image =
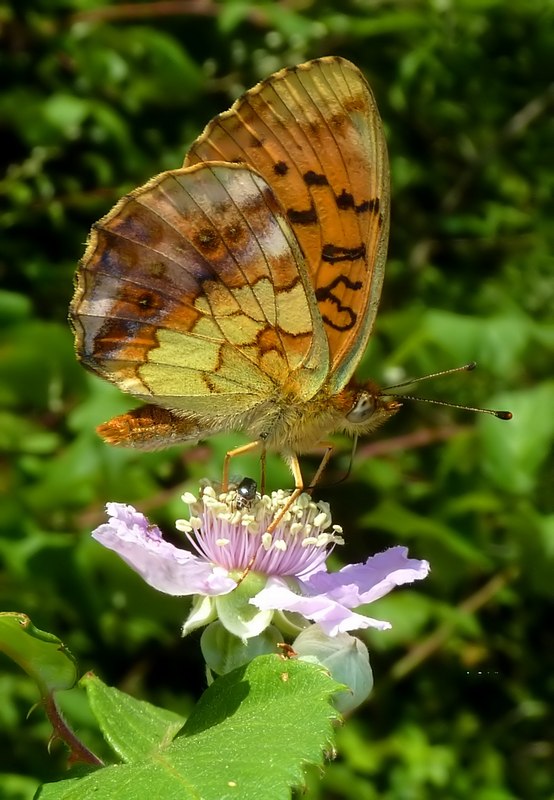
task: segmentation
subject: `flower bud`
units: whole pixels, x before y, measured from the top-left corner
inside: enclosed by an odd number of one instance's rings
[[[319,663],[329,671],[334,680],[345,685],[347,689],[334,695],[333,701],[336,708],[343,714],[350,712],[367,699],[373,687],[373,676],[369,660],[368,650],[362,641],[357,638],[345,633],[330,637],[323,632],[319,625],[315,624],[300,633],[293,643],[293,648],[301,660]]]

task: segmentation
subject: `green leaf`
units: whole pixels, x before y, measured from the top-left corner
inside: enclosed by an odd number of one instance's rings
[[[248,663],[256,656],[278,652],[278,646],[283,640],[283,635],[275,625],[270,625],[264,629],[260,635],[243,640],[229,632],[219,620],[214,620],[204,630],[201,637],[201,649],[207,666],[210,670],[218,675],[222,675]]]
[[[82,123],[87,115],[89,110],[88,103],[75,96],[64,93],[57,93],[50,96],[43,104],[42,111],[44,118],[52,128],[56,129],[68,138],[72,138],[76,136]]]
[[[61,439],[55,432],[44,430],[37,424],[26,418],[10,412],[0,410],[0,450],[5,453],[52,454],[59,445]]]
[[[152,754],[169,744],[184,724],[184,718],[169,710],[159,708],[147,702],[136,699],[118,689],[105,685],[96,675],[88,674],[80,682],[86,689],[92,710],[96,717],[106,739],[114,751],[127,763],[139,760]]]
[[[215,681],[202,697],[186,724],[180,737],[162,751],[147,753],[139,747],[134,763],[109,767],[83,777],[44,786],[37,796],[42,800],[136,800],[138,788],[141,796],[162,797],[167,800],[240,798],[244,800],[289,800],[292,787],[303,785],[305,767],[310,764],[321,765],[324,753],[332,742],[332,723],[338,716],[330,704],[330,696],[340,688],[320,667],[273,655],[261,657]],[[102,706],[107,708],[116,695],[108,691],[101,694]],[[116,704],[125,715],[131,706],[118,698]],[[116,718],[109,711],[110,729]],[[136,725],[136,706],[130,716]],[[131,753],[130,745],[123,743],[125,751]],[[133,726],[126,722],[125,726],[129,734]],[[147,716],[156,712],[147,708]]]
[[[487,371],[504,376],[512,370],[515,363],[519,363],[531,334],[531,326],[528,319],[521,315],[511,315],[488,317],[471,317],[449,312],[434,310],[426,314],[425,327],[429,341],[445,351],[457,362],[462,363],[474,360]]]
[[[0,613],[0,649],[20,666],[38,685],[42,696],[57,690],[65,690],[73,687],[77,677],[75,659],[59,639],[52,634],[37,629],[25,614],[13,612]]]
[[[496,407],[510,410],[513,414],[513,419],[501,426],[493,426],[489,420],[479,420],[486,454],[484,469],[489,478],[498,486],[511,492],[520,493],[528,493],[534,488],[537,474],[545,460],[552,451],[552,445],[554,438],[554,382],[547,382],[535,388],[520,392],[506,393],[496,396],[492,400]]]
[[[252,3],[241,0],[228,0],[226,3],[222,4],[217,16],[218,27],[222,33],[227,35],[232,34],[235,30],[247,17],[252,8]]]
[[[393,503],[384,501],[362,518],[364,526],[368,528],[380,528],[400,537],[405,544],[417,537],[423,540],[438,542],[442,547],[463,561],[469,563],[483,566],[487,563],[487,559],[479,549],[464,536],[453,528],[436,519],[420,515]]]
[[[28,297],[20,293],[4,290],[0,290],[0,324],[3,328],[14,322],[18,322],[22,319],[28,318],[32,310],[32,305]]]

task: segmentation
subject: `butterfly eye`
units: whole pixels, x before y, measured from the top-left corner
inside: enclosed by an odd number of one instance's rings
[[[368,418],[372,416],[376,409],[376,405],[374,397],[365,392],[361,392],[358,396],[355,403],[346,416],[347,420],[354,423],[361,423],[367,421]]]

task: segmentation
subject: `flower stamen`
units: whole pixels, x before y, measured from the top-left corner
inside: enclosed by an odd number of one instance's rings
[[[189,491],[181,497],[190,509],[189,519],[177,520],[176,527],[184,534],[197,553],[211,562],[232,572],[245,573],[251,570],[271,576],[300,576],[310,573],[325,561],[334,545],[343,543],[340,526],[333,526],[328,504],[324,502],[315,503],[309,494],[301,493],[290,506],[290,496],[281,489],[269,495],[257,496],[246,504],[242,495],[234,488],[218,495],[212,485],[206,484],[197,500]]]

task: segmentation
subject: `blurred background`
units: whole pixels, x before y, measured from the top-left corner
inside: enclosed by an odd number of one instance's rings
[[[401,413],[370,439],[361,442],[348,481],[349,444],[341,444],[316,496],[331,503],[334,520],[345,528],[347,543],[334,557],[351,563],[397,543],[432,563],[432,575],[416,588],[400,590],[371,607],[371,615],[392,620],[392,632],[364,634],[376,677],[372,698],[337,734],[338,755],[323,775],[308,774],[305,798],[531,800],[553,797],[554,597],[554,525],[552,441],[554,436],[553,87],[554,5],[541,0],[349,0],[261,2],[194,0],[102,4],[101,0],[37,0],[0,6],[0,131],[5,168],[0,172],[0,608],[28,613],[36,626],[60,636],[86,669],[130,693],[185,713],[206,687],[197,636],[179,637],[188,602],[157,594],[89,536],[109,499],[135,504],[172,536],[183,507],[178,497],[205,476],[218,480],[225,450],[244,441],[240,436],[219,437],[200,446],[147,454],[109,448],[95,435],[95,425],[138,403],[85,371],[76,361],[66,319],[75,270],[91,226],[120,196],[162,170],[179,167],[189,145],[213,116],[226,109],[241,92],[280,67],[331,53],[349,58],[363,70],[375,93],[388,135],[392,179],[392,219],[388,266],[378,324],[358,373],[385,384],[476,360],[480,369],[417,387],[427,397],[513,411],[513,422],[420,403],[406,403]],[[0,656],[0,798],[28,800],[40,782],[62,776],[66,754],[59,744],[46,753],[50,728],[40,708],[26,715],[38,698],[36,687],[7,658]],[[80,689],[65,696],[66,713],[89,746],[105,753]],[[290,487],[292,479],[278,459],[269,461],[269,488]],[[258,476],[256,456],[232,465],[242,475]],[[317,456],[302,459],[307,476],[317,466]]]

